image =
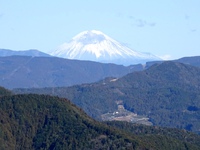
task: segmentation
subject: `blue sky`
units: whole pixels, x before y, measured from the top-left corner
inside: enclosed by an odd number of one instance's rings
[[[200,55],[200,0],[122,0],[59,0],[55,1],[51,0],[0,0],[0,48],[18,50],[37,49],[44,52],[50,52],[63,43],[69,41],[72,37],[81,32],[87,30],[99,30],[118,41],[137,51],[143,52],[147,52],[170,59],[180,58],[186,56],[191,56]]]

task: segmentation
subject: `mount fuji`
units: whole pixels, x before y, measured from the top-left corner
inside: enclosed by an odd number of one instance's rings
[[[69,43],[65,43],[59,46],[56,50],[51,53],[52,56],[60,57],[69,59],[86,60],[99,62],[104,63],[113,63],[127,66],[128,65],[143,63],[150,61],[161,60],[160,58],[156,56],[149,53],[144,53],[136,51],[134,51],[131,49],[121,44],[103,33],[99,31],[93,30],[89,31],[85,31],[80,33],[74,37],[72,39]]]

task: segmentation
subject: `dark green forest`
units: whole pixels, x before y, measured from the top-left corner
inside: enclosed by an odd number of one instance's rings
[[[174,150],[198,149],[200,148],[199,141],[200,137],[198,135],[180,130],[171,130],[159,128],[159,130],[153,127],[123,123],[113,122],[114,123],[106,122],[105,123],[96,121],[88,116],[84,111],[73,104],[67,99],[54,96],[31,94],[23,94],[15,95],[3,88],[1,88],[0,107],[0,149],[4,150],[25,149],[57,150],[66,149],[114,149],[130,149],[147,150],[149,149],[154,150],[169,149]]]
[[[200,68],[193,66],[176,62],[169,62],[171,61],[155,64],[143,71],[131,73],[121,78],[107,78],[101,81],[95,83],[78,85],[70,87],[47,88],[39,89],[18,89],[12,90],[16,93],[33,93],[55,95],[70,99],[75,104],[83,109],[88,115],[97,120],[101,120],[101,115],[110,112],[117,110],[117,106],[116,101],[121,100],[125,108],[128,110],[138,114],[147,116],[154,125],[159,126],[184,129],[198,133],[200,133],[200,84]]]
[[[61,99],[57,97],[53,97],[45,95],[15,95],[13,96],[7,96],[1,97],[0,103],[1,101],[0,112],[1,116],[0,121],[0,149],[68,149],[104,149],[108,148],[113,149],[119,149],[128,148],[132,149],[139,148],[144,148],[148,145],[142,145],[140,141],[131,135],[123,135],[120,131],[116,131],[105,125],[93,120],[85,114],[82,110],[78,108],[69,101],[65,99]]]

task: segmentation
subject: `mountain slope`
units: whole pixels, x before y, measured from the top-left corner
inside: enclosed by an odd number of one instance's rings
[[[79,84],[98,81],[106,77],[110,76],[119,77],[138,69],[143,69],[142,65],[133,66],[129,67],[125,67],[121,65],[107,64],[103,64],[95,62],[85,61],[69,60],[60,58],[52,57],[40,57],[18,56],[11,56],[9,57],[0,57],[0,67],[1,71],[0,74],[0,85],[10,89],[13,88],[17,88],[50,87],[71,86],[69,85]]]
[[[192,65],[193,66],[200,67],[200,56],[195,56],[191,57],[184,57],[174,61],[179,62],[186,64]]]
[[[100,62],[107,63],[111,63],[127,65],[142,63],[152,60],[157,60],[161,59],[151,54],[143,53],[134,51],[127,47],[114,40],[100,31],[92,30],[90,31],[85,31],[80,33],[73,38],[72,39],[69,43],[65,43],[60,46],[54,51],[51,54],[51,55],[70,59],[87,60]]]
[[[29,56],[38,57],[42,56],[45,57],[49,57],[51,56],[47,54],[39,51],[37,50],[29,50],[17,51],[6,49],[0,49],[0,57],[11,56],[17,56],[15,55],[22,56]]]
[[[172,61],[186,64],[193,66],[200,67],[200,56],[195,56],[191,57],[185,57],[178,59],[174,60],[170,60]],[[163,61],[150,61],[152,62],[147,62],[145,68],[149,68],[151,66],[155,64],[165,62]]]
[[[106,121],[108,122],[103,122],[113,127],[120,128],[118,129],[123,130],[129,133],[131,133],[137,135],[138,135],[144,139],[145,139],[145,136],[148,140],[152,140],[148,137],[150,136],[154,137],[168,137],[176,139],[183,141],[192,143],[196,145],[200,146],[200,136],[194,133],[186,131],[187,130],[182,130],[174,128],[170,128],[155,126],[148,126],[136,124],[131,123],[127,122],[117,121]],[[163,146],[162,143],[157,143],[161,145],[161,147]]]
[[[49,96],[29,94],[30,95],[17,95],[1,97],[0,98],[0,149],[4,150],[8,149],[12,150],[17,149],[35,149],[39,150],[46,149],[57,149],[61,150],[67,149],[71,150],[72,149],[135,149],[139,150],[148,149],[154,150],[163,149],[169,149],[173,150],[180,149],[184,150],[189,149],[199,149],[198,137],[191,142],[186,140],[182,141],[177,138],[153,135],[143,136],[139,136],[119,130],[93,120],[89,117],[81,110],[67,100]],[[186,136],[190,134],[185,133]]]
[[[116,111],[118,106],[116,101],[122,101],[124,107],[128,110],[138,114],[147,116],[154,125],[179,128],[188,130],[199,133],[200,129],[200,123],[199,119],[200,115],[200,69],[196,67],[175,62],[165,62],[160,64],[156,64],[144,71],[131,73],[121,78],[103,80],[97,83],[73,86],[68,88],[40,89],[29,89],[21,92],[26,92],[45,93],[58,95],[62,97],[67,97],[80,107],[85,110],[87,114],[97,119],[101,119],[102,114]]]
[[[0,121],[1,119],[0,126],[1,131],[0,138],[0,145],[1,149],[95,149],[106,148],[104,147],[112,148],[120,149],[124,147],[130,149],[136,147],[140,147],[138,141],[130,136],[124,137],[118,133],[115,134],[113,130],[110,129],[104,125],[97,122],[86,116],[85,113],[73,105],[67,100],[54,97],[34,95],[18,95],[10,97],[2,97],[0,101],[1,104],[0,109]],[[127,141],[124,140],[128,137]],[[121,145],[118,148],[117,145]],[[122,136],[118,138],[117,136]],[[114,137],[116,139],[111,139]],[[100,142],[103,141],[103,144]],[[112,144],[108,143],[112,142]]]

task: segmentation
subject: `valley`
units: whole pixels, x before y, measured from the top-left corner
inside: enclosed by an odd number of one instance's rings
[[[137,150],[150,149],[148,150],[166,149],[175,150],[179,149],[184,150],[198,150],[200,147],[200,136],[190,132],[182,130],[143,125],[121,121],[112,121],[100,122],[96,121],[90,117],[81,109],[76,106],[66,99],[55,96],[32,94],[20,94],[16,95],[0,86],[0,149],[4,150],[25,149],[33,150],[44,149],[67,149],[71,150],[78,149],[85,149],[89,150],[98,149],[112,149],[119,150],[124,149]],[[118,101],[118,110],[116,114],[122,113],[130,115],[130,112],[126,111]],[[132,113],[133,117],[137,115]]]
[[[97,120],[102,120],[102,116],[108,120],[116,119],[114,120],[126,120],[131,121],[131,118],[136,118],[136,122],[140,120],[135,116],[142,116],[143,120],[147,120],[156,126],[184,129],[200,134],[200,126],[199,118],[200,114],[200,95],[199,91],[200,79],[200,68],[191,65],[170,61],[154,64],[148,68],[142,71],[138,71],[130,73],[122,77],[116,78],[107,78],[98,82],[79,85],[69,87],[47,88],[16,89],[12,91],[17,94],[28,93],[47,94],[66,98],[70,99],[74,104],[81,108],[91,117]],[[123,108],[115,102],[120,100],[123,100]],[[119,106],[125,110],[118,115],[119,111]],[[190,108],[195,108],[194,111]],[[134,114],[130,113],[134,111]],[[115,116],[112,116],[114,112]]]
[[[116,101],[116,102],[118,106],[118,110],[117,110],[113,112],[109,112],[101,115],[102,122],[103,121],[124,121],[132,123],[147,125],[150,126],[148,125],[153,125],[152,122],[150,122],[148,117],[144,116],[138,115],[132,112],[125,109],[123,105],[123,101]]]
[[[188,59],[180,60],[186,62],[186,64],[175,61],[159,62],[154,62],[145,66],[141,65],[134,65],[127,67],[118,65],[93,63],[85,61],[74,61],[57,58],[13,56],[1,57],[2,66],[9,70],[3,71],[1,75],[7,75],[6,85],[12,85],[8,78],[13,79],[16,86],[22,85],[21,79],[30,79],[36,83],[41,83],[41,87],[44,85],[41,81],[47,81],[46,83],[52,83],[52,75],[56,75],[54,79],[65,85],[67,81],[75,80],[70,77],[85,77],[80,72],[86,71],[86,76],[90,79],[90,83],[86,83],[69,86],[36,88],[14,88],[12,91],[2,90],[0,110],[1,115],[0,120],[0,129],[4,132],[0,134],[0,143],[4,149],[21,148],[37,149],[43,147],[50,149],[54,147],[65,149],[71,149],[85,147],[89,149],[102,148],[108,147],[116,149],[140,149],[144,148],[149,149],[175,149],[179,148],[184,149],[199,149],[200,137],[200,124],[199,120],[200,112],[200,95],[199,91],[200,79],[199,57],[191,58],[193,60],[188,62]],[[98,81],[92,83],[91,78],[102,73],[104,74],[108,72],[107,77],[101,80],[102,75]],[[59,72],[47,75],[45,74],[55,69],[60,71],[64,71],[62,76]],[[11,144],[15,141],[28,141],[29,144],[21,143]],[[40,67],[36,67],[36,72],[30,67],[41,64]],[[30,78],[33,74],[37,75],[35,79]],[[73,65],[77,66],[81,69],[73,69]],[[34,84],[26,82],[31,86]],[[54,64],[59,64],[59,68]],[[89,72],[91,68],[94,72]],[[18,138],[16,133],[20,133]],[[113,76],[109,77],[110,72]],[[96,68],[95,73],[93,68]],[[41,72],[39,77],[38,72]],[[47,140],[45,143],[41,142]]]
[[[0,150],[200,150],[200,13],[200,0],[189,1],[185,0],[153,1],[108,1],[104,0],[98,1],[89,0],[85,1],[50,1],[46,0],[38,1],[29,1],[25,0],[15,1],[1,0],[0,5],[0,111]]]

